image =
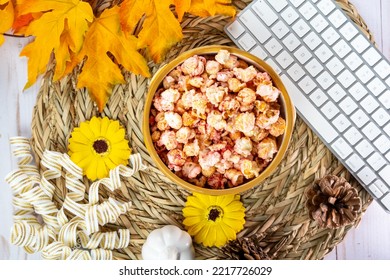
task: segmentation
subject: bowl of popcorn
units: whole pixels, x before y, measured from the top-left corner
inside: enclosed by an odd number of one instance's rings
[[[258,185],[276,169],[285,154],[292,134],[295,116],[294,107],[278,74],[265,62],[251,54],[235,48],[223,46],[208,46],[198,48],[185,52],[158,70],[150,82],[148,94],[145,104],[143,129],[145,143],[151,157],[163,174],[177,184],[192,192],[196,192],[212,195],[222,195],[240,193]]]

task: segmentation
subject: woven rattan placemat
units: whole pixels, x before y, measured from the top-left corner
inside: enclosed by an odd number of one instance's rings
[[[273,259],[321,259],[343,240],[348,231],[357,225],[360,219],[354,224],[334,230],[318,228],[315,222],[310,221],[305,205],[305,189],[318,178],[330,173],[344,177],[358,189],[363,203],[362,212],[364,213],[371,201],[369,194],[358,184],[305,123],[298,116],[290,146],[286,155],[274,174],[257,187],[243,193],[241,199],[246,209],[246,226],[237,237],[263,233],[264,237],[260,245]],[[168,224],[176,225],[182,227],[182,209],[189,193],[169,181],[154,165],[143,143],[142,124],[143,108],[149,80],[126,72],[127,83],[116,87],[102,115],[119,120],[126,127],[132,148],[136,152],[141,153],[142,157],[151,167],[147,172],[140,172],[131,181],[125,181],[121,190],[109,195],[121,200],[131,200],[133,204],[132,210],[120,217],[116,225],[108,225],[108,229],[128,227],[131,231],[131,242],[128,248],[115,251],[114,257],[120,259],[139,259],[142,245],[150,231]],[[37,100],[32,121],[32,142],[34,152],[39,162],[45,149],[66,153],[68,140],[73,127],[97,114],[97,108],[84,90],[76,90],[77,71],[57,83],[52,83],[52,72],[50,69],[44,78]],[[204,18],[186,17],[182,23],[185,39],[168,54],[166,61],[189,49],[200,46],[214,44],[233,45],[222,29],[231,18],[220,17]],[[224,259],[229,258],[223,250],[196,245],[196,259]],[[372,40],[372,37],[366,25],[354,7],[346,0],[337,0],[348,14]],[[65,196],[66,191],[63,178],[56,181],[55,202],[60,206]],[[240,9],[244,8],[250,0],[232,1]],[[108,193],[102,192],[102,198],[108,197]],[[152,64],[154,73],[159,67]]]

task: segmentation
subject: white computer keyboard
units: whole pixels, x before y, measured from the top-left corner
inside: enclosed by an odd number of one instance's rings
[[[226,26],[225,31],[238,46],[266,61],[279,73],[294,104],[298,113],[317,134],[327,146],[386,211],[390,212],[390,63],[374,46],[333,0],[255,0],[242,11],[233,22]]]

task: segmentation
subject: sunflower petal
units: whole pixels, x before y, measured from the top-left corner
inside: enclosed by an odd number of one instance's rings
[[[89,126],[90,128],[93,132],[95,137],[97,137],[101,136],[100,131],[101,123],[101,119],[96,117],[93,117],[90,121]]]
[[[189,216],[191,217],[186,217],[183,221],[183,225],[187,226],[185,227],[190,227],[200,223],[202,220],[203,219],[199,216]]]
[[[110,138],[110,136],[114,134],[120,127],[119,121],[112,121],[109,125],[109,126],[106,133],[106,137],[109,138]]]
[[[80,132],[85,135],[85,137],[89,139],[90,141],[94,141],[96,138],[88,123],[89,122],[82,122],[80,125]]]
[[[81,130],[76,128],[71,134],[71,139],[70,137],[69,142],[75,142],[79,143],[86,144],[94,140],[89,139],[85,134],[80,131]]]
[[[202,209],[194,207],[184,207],[182,211],[184,216],[186,217],[197,216],[204,217],[205,211]]]
[[[73,152],[78,152],[89,151],[87,152],[91,153],[91,147],[90,145],[77,142],[71,141],[69,144],[68,149],[69,149]]]
[[[86,166],[86,172],[85,170],[86,175],[91,181],[95,181],[97,178],[97,161],[96,157],[88,164],[90,165]]]
[[[109,127],[110,121],[108,118],[109,117],[105,117],[101,120],[100,135],[102,136],[106,136],[108,127]]]
[[[109,170],[106,165],[104,160],[101,158],[99,158],[97,162],[97,178],[100,179],[107,177],[109,173]]]
[[[121,128],[114,133],[110,135],[107,135],[114,144],[117,143],[121,143],[125,142],[123,140],[125,137],[125,130],[122,128]]]

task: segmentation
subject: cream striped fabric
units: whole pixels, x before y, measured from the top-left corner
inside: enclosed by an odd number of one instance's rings
[[[14,216],[14,224],[11,230],[11,242],[16,245],[21,246],[29,253],[42,252],[42,257],[46,259],[90,259],[97,260],[114,258],[112,250],[128,247],[130,240],[130,229],[120,229],[114,232],[99,232],[99,226],[115,222],[119,216],[131,210],[131,202],[121,203],[111,198],[99,204],[99,189],[103,186],[111,191],[121,188],[121,177],[129,178],[140,170],[146,169],[139,154],[131,155],[130,160],[132,168],[122,165],[110,171],[109,177],[95,182],[90,186],[88,194],[89,201],[85,203],[86,188],[82,181],[83,177],[81,169],[71,161],[68,155],[46,150],[40,163],[47,169],[40,173],[38,169],[34,164],[29,139],[21,137],[15,137],[10,140],[13,150],[13,155],[18,158],[18,169],[7,175],[6,180],[11,187],[14,195],[13,204],[15,209]],[[61,208],[59,210],[53,201],[54,189],[53,180],[61,177],[65,173],[65,183],[68,192]],[[40,216],[43,221],[38,221]]]

